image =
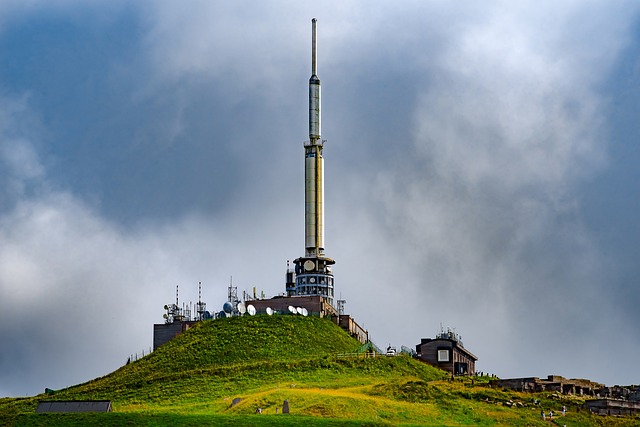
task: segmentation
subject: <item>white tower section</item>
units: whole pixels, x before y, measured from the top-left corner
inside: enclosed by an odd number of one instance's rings
[[[312,21],[312,74],[309,80],[309,141],[304,143],[305,157],[305,256],[295,260],[295,282],[287,276],[287,292],[288,296],[299,295],[317,295],[325,297],[329,303],[333,305],[333,276],[330,266],[336,262],[324,255],[324,161],[322,152],[325,141],[321,139],[321,101],[320,80],[317,75],[317,21],[314,17]]]

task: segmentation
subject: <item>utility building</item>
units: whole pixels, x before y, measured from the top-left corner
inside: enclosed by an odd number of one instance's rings
[[[478,358],[464,347],[460,336],[448,328],[447,332],[443,331],[437,335],[435,339],[427,338],[423,338],[420,344],[416,345],[417,357],[421,360],[439,368],[450,372],[455,375],[475,375],[475,363]]]

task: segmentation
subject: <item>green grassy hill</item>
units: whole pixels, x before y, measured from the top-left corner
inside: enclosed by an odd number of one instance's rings
[[[209,425],[258,426],[262,425],[305,426],[361,425],[454,426],[461,425],[508,426],[550,425],[540,419],[540,406],[533,405],[534,397],[541,400],[544,408],[558,411],[564,403],[570,410],[567,416],[557,421],[554,425],[640,425],[639,418],[600,418],[574,410],[581,401],[547,394],[534,395],[491,389],[484,377],[449,382],[444,372],[406,356],[365,358],[339,356],[357,351],[361,344],[328,320],[310,317],[288,316],[247,316],[201,322],[146,357],[124,366],[111,374],[49,395],[0,399],[0,420],[7,425],[27,426],[86,425],[111,426],[148,425],[196,426]],[[112,400],[114,412],[105,414],[34,414],[38,400]],[[275,413],[287,399],[290,404],[291,414]],[[263,408],[263,415],[254,414],[257,407]],[[242,399],[237,405],[231,405],[234,398]]]

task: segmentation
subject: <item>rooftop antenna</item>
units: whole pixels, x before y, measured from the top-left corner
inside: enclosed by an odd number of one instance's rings
[[[185,310],[179,308],[179,285],[176,285],[176,303],[170,306],[167,306],[168,311],[167,314],[167,323],[173,323],[173,321],[184,321],[183,311]]]
[[[237,292],[237,287],[234,287],[233,284],[232,280],[232,276],[230,276],[230,283],[228,289],[228,301],[234,304],[234,306],[236,305],[239,300],[238,301]]]
[[[201,297],[201,282],[198,282],[198,286],[199,290],[198,289],[199,296],[196,310],[198,318],[197,320],[204,320],[206,311],[206,303],[202,302]]]

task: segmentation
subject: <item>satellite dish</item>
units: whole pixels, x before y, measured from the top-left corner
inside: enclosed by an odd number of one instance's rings
[[[241,302],[240,301],[237,305],[237,310],[241,313],[239,314],[243,315],[245,314],[247,310],[245,304]]]
[[[268,307],[266,309],[266,313],[270,316],[274,314],[272,313],[274,313],[272,308]]]
[[[309,316],[308,315],[308,310],[306,308],[302,308],[302,315],[305,317]]]
[[[168,319],[168,314],[165,313],[163,316],[164,319]]]
[[[212,317],[211,313],[209,311],[205,311],[203,314],[203,318],[206,320],[211,319]]]
[[[249,304],[246,309],[248,313],[250,316],[254,316],[256,314],[256,310],[254,306],[250,304]]]
[[[232,313],[234,308],[232,303],[228,301],[223,304],[223,310],[224,312],[229,314]]]
[[[296,307],[295,309],[297,313],[298,314],[302,315],[302,308],[300,307]]]
[[[164,305],[164,309],[167,310],[169,309],[168,305]]]
[[[225,311],[221,311],[218,313],[218,317],[220,318],[224,318],[228,315],[227,314]]]
[[[297,313],[296,309],[292,306],[288,306],[288,309],[291,314],[295,314]]]

